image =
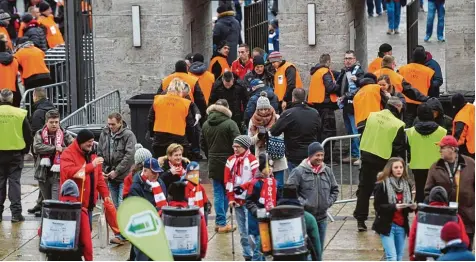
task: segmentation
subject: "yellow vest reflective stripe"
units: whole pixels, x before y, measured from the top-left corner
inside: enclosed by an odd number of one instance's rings
[[[23,150],[26,146],[23,135],[23,122],[27,114],[26,110],[21,109],[8,105],[0,105],[0,151],[15,150]]]
[[[410,169],[429,169],[433,163],[435,163],[440,157],[440,147],[436,143],[440,141],[447,133],[447,130],[439,126],[432,134],[428,135],[423,135],[417,132],[413,126],[406,133],[410,147],[411,152],[411,156]]]
[[[367,120],[366,125],[360,144],[360,149],[362,150],[380,157],[384,159],[390,159],[392,152],[392,145],[395,138],[397,134],[399,129],[405,126],[404,122],[398,119],[387,109],[378,112],[374,112],[370,114]]]

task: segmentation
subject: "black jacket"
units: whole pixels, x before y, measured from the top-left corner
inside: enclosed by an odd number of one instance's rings
[[[357,78],[356,84],[363,77],[365,73],[360,65],[361,64],[355,63],[352,67],[348,68],[344,68],[342,69],[336,82],[338,86],[339,86],[341,91],[340,92],[341,96],[345,96],[344,97],[343,101],[344,105],[343,111],[348,114],[354,114],[353,106],[352,101],[354,96],[357,92],[358,90],[353,93],[349,92],[349,84],[346,76],[346,72],[350,71],[352,72],[356,69],[354,74]],[[358,69],[354,67],[359,66]]]
[[[438,99],[439,98],[431,97],[425,102],[433,111],[438,111],[438,115],[435,119],[435,122],[440,126],[446,129],[447,131],[447,135],[451,135],[452,133],[453,123],[453,119],[449,116],[445,114],[443,107],[441,103]],[[420,121],[418,117],[416,117],[414,123],[415,126]]]
[[[45,53],[48,49],[48,48],[45,31],[46,30],[43,25],[39,25],[37,21],[31,21],[24,29],[24,36],[29,38],[29,40],[33,42],[35,46],[44,51]]]
[[[284,139],[286,151],[286,156],[289,161],[296,164],[296,166],[300,164],[302,160],[308,157],[308,145],[314,142],[320,141],[320,136],[322,128],[319,113],[314,109],[303,103],[297,104],[293,107],[284,111],[276,123],[270,130],[272,136],[278,136],[284,133]]]
[[[431,53],[427,51],[426,50],[426,55],[427,55],[425,63],[426,66],[434,70],[434,75],[431,80],[431,86],[429,90],[428,91],[428,96],[433,97],[439,97],[440,89],[440,88],[443,83],[443,78],[441,68],[438,62],[436,62],[433,58]]]
[[[140,172],[137,172],[137,173],[133,175],[133,182],[131,185],[130,190],[128,196],[135,196],[140,197],[145,199],[149,202],[156,208],[156,204],[152,190],[150,185],[143,181],[141,177]],[[156,181],[161,185],[162,191],[163,192],[166,197],[167,195],[167,189],[165,186],[164,182],[160,178]]]
[[[221,41],[226,41],[230,48],[228,57],[227,58],[228,64],[231,65],[233,61],[237,59],[237,47],[239,43],[240,38],[241,26],[237,19],[234,16],[234,11],[226,12],[219,14],[219,16],[216,21],[215,25],[213,29],[213,43],[215,46],[220,44]]]
[[[381,234],[388,236],[390,233],[391,228],[394,214],[397,210],[396,208],[396,204],[389,204],[387,193],[383,181],[376,184],[374,191],[374,206],[376,217],[374,222],[372,228],[376,233]],[[409,233],[409,228],[408,213],[412,209],[408,208],[403,209],[404,223],[404,227],[406,235],[410,234]]]
[[[42,99],[33,104],[33,113],[31,117],[31,124],[32,136],[34,136],[38,130],[42,129],[45,124],[45,116],[48,111],[51,110],[55,109],[55,107],[52,103],[52,102],[45,98]]]
[[[19,14],[15,13],[14,13],[16,6],[16,1],[2,0],[0,0],[0,9],[2,9],[10,15],[10,22],[8,26],[7,25],[7,30],[10,37],[10,39],[15,39],[17,38],[17,34],[14,21],[20,18]]]
[[[323,76],[323,80],[325,88],[325,97],[323,102],[319,104],[315,104],[313,108],[326,108],[337,109],[337,105],[336,103],[331,101],[330,98],[330,94],[337,94],[339,97],[341,92],[339,84],[337,86],[337,82],[332,79],[330,68],[328,73],[327,73]],[[310,73],[311,77],[313,76],[316,71],[322,68],[329,68],[324,65],[316,64],[315,66],[311,68]]]
[[[222,69],[220,63],[217,62],[212,65],[211,71],[215,78],[216,81],[222,74]],[[215,57],[219,56],[224,58],[228,58],[227,57],[219,53],[217,53],[212,56],[212,60]],[[228,64],[231,65],[231,63]]]
[[[296,87],[296,68],[293,66],[289,66],[285,71],[285,75],[287,83],[286,91],[283,100],[287,103],[291,103],[292,101],[292,93],[293,91]],[[287,61],[283,60],[280,66],[280,67],[284,65],[286,62]]]
[[[259,75],[253,70],[245,75],[244,79],[247,83],[249,85],[252,80],[255,79],[260,79],[265,85],[270,87],[274,89],[274,75],[265,68],[263,74]]]
[[[25,142],[25,148],[22,150],[17,151],[17,150],[4,151],[0,151],[0,158],[4,158],[4,154],[6,155],[18,153],[27,154],[30,150],[31,146],[33,142],[33,138],[29,122],[26,116],[25,118],[22,125],[22,132],[23,138]],[[0,102],[0,105],[7,105],[11,106],[11,104],[9,103]]]

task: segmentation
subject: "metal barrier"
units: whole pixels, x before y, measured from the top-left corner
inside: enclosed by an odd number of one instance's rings
[[[58,110],[62,118],[67,116],[69,112],[70,108],[69,97],[68,95],[69,91],[68,87],[67,82],[61,82],[53,84],[44,86],[46,92],[46,96],[53,104]],[[28,116],[31,117],[33,110],[33,103],[34,105],[33,97],[33,93],[34,89],[30,89],[25,91],[20,102],[20,108],[24,109],[28,111]]]
[[[54,83],[58,83],[67,81],[66,58],[66,53],[65,46],[61,45],[46,51],[44,60],[46,65],[50,71],[51,78]]]

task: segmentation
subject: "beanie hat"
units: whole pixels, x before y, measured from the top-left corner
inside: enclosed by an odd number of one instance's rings
[[[50,8],[50,6],[47,2],[43,1],[39,3],[39,12],[42,13]]]
[[[169,196],[169,201],[186,201],[185,195],[185,191],[186,185],[185,183],[181,181],[178,181],[171,184],[170,185],[167,191]]]
[[[264,82],[262,80],[258,79],[253,79],[250,83],[251,90],[253,91],[259,89],[257,88],[261,88],[265,86]]]
[[[29,13],[27,13],[23,15],[21,19],[22,22],[27,23],[31,22],[33,20],[33,16]]]
[[[245,135],[239,135],[234,139],[233,143],[235,143],[246,149],[249,149],[251,145],[251,140],[249,136]]]
[[[256,110],[265,109],[271,109],[272,107],[268,98],[267,97],[267,93],[264,91],[263,90],[260,94],[260,96],[257,101]]]
[[[141,144],[136,144],[135,147],[136,150],[134,156],[134,162],[136,165],[144,162],[146,159],[151,158],[152,158],[152,155],[150,151],[142,146]]]
[[[390,44],[386,43],[385,43],[381,45],[380,44],[379,51],[379,57],[383,57],[384,55],[384,53],[392,51],[392,46]]]
[[[414,50],[412,56],[412,62],[420,64],[424,64],[426,60],[426,53],[424,47],[420,46],[417,46]]]
[[[94,135],[94,133],[88,129],[81,129],[78,134],[76,139],[79,145],[80,145],[90,140],[95,138]]]
[[[200,167],[198,162],[193,161],[188,164],[186,169],[186,173],[183,178],[184,179],[191,182],[196,185],[199,183],[199,171]]]
[[[276,62],[281,62],[283,59],[281,53],[279,51],[275,51],[271,53],[268,57],[268,59],[271,63]]]
[[[261,153],[258,158],[259,158],[259,171],[263,171],[267,166],[270,162],[270,160],[269,156],[265,153]],[[268,163],[267,162],[268,160]]]
[[[432,188],[429,195],[429,202],[440,202],[447,203],[449,202],[448,197],[447,191],[441,186],[436,186]]]
[[[253,58],[253,63],[254,67],[258,66],[259,65],[265,65],[265,62],[263,56],[258,55],[254,57]]]
[[[417,109],[417,115],[420,121],[433,121],[434,119],[432,110],[429,105],[425,104],[420,104]]]
[[[8,12],[7,12],[2,9],[0,9],[0,21],[3,20],[9,20],[11,18]]]
[[[223,13],[229,11],[233,11],[233,8],[231,4],[227,3],[221,5],[216,9],[218,10],[216,10],[218,14]]]
[[[69,196],[78,197],[80,196],[78,187],[76,183],[71,179],[69,179],[65,181],[61,187],[61,196]]]
[[[453,95],[451,99],[451,103],[454,108],[462,108],[466,103],[464,96],[460,93],[457,93]]]
[[[218,43],[216,47],[216,49],[217,51],[223,48],[223,47],[228,46],[229,48],[229,44],[225,41],[222,41]]]
[[[175,63],[175,72],[178,72],[187,73],[187,65],[185,61],[184,60],[180,60]]]
[[[318,152],[324,152],[324,149],[322,145],[318,142],[312,142],[308,147],[308,157],[310,157],[314,155]]]
[[[461,239],[461,231],[460,227],[457,222],[451,221],[449,222],[447,222],[443,227],[441,231],[441,235],[440,236],[441,238],[444,242],[448,242],[455,239]]]
[[[202,54],[198,53],[197,53],[193,55],[192,58],[192,62],[200,62],[204,63],[204,56]]]

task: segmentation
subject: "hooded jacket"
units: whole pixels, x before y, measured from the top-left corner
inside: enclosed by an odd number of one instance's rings
[[[213,74],[207,71],[208,70],[208,66],[204,63],[198,61],[196,62],[195,62],[190,65],[189,72],[199,78],[200,88],[203,94],[205,101],[206,105],[208,102],[214,82],[212,82],[215,78]],[[202,78],[207,77],[207,74],[211,74],[210,75],[208,79],[210,79],[210,84],[207,85],[203,83],[209,83],[206,81],[202,83]],[[205,115],[205,111],[201,113],[203,118]]]
[[[438,99],[439,98],[431,97],[425,103],[432,109],[430,110],[437,111],[439,115],[435,118],[435,122],[440,126],[446,129],[447,130],[447,134],[450,135],[452,134],[452,118],[445,114],[443,107],[441,103]],[[416,125],[420,121],[418,117],[415,120],[414,125]]]
[[[431,80],[431,87],[429,90],[428,96],[433,97],[439,97],[440,89],[440,88],[443,83],[443,78],[441,68],[438,62],[436,62],[433,58],[431,53],[427,51],[426,52],[426,58],[425,65],[430,68],[434,70],[434,75],[432,79]]]
[[[268,86],[263,86],[251,92],[250,97],[246,106],[245,114],[244,119],[245,124],[247,124],[253,115],[255,113],[258,99],[260,96],[261,92],[266,92],[267,96],[266,96],[269,100],[271,105],[275,110],[277,113],[279,108],[278,109],[279,105],[278,99],[274,92],[272,88]]]
[[[230,48],[228,57],[227,58],[228,64],[231,65],[233,61],[237,59],[237,47],[239,43],[240,39],[241,26],[237,19],[233,16],[236,14],[232,11],[228,11],[219,14],[213,29],[213,45],[219,45],[221,41],[226,41]]]
[[[323,163],[320,170],[317,174],[313,172],[312,168],[309,164],[307,159],[304,159],[299,166],[294,169],[291,173],[286,184],[292,184],[297,186],[297,191],[299,196],[299,200],[306,210],[314,216],[318,222],[327,219],[327,211],[334,203],[338,197],[339,189],[333,173],[331,169]]]
[[[264,74],[258,75],[254,69],[245,75],[244,80],[248,85],[249,85],[252,80],[254,79],[258,79],[262,81],[267,86],[274,88],[274,74],[273,74],[268,70],[266,69],[266,65],[263,73]]]
[[[224,171],[226,162],[229,156],[234,154],[232,149],[233,141],[240,133],[237,124],[231,119],[232,113],[228,108],[220,105],[210,105],[207,110],[208,118],[202,127],[201,142],[202,149],[208,159],[209,178],[213,179],[224,180]]]
[[[205,63],[197,61],[195,62],[193,62],[190,66],[189,71],[195,75],[199,76],[201,75],[208,70],[208,66]]]
[[[438,261],[473,261],[475,260],[475,256],[472,252],[468,250],[464,243],[453,243],[455,244],[447,245],[444,249],[443,247],[442,252],[445,253],[436,260]]]
[[[330,98],[330,94],[337,94],[337,96],[341,96],[340,92],[341,92],[340,86],[336,83],[335,79],[337,79],[334,73],[332,72],[334,75],[334,81],[331,75],[331,71],[327,66],[319,64],[316,64],[315,66],[311,68],[310,73],[311,77],[313,76],[316,71],[322,68],[328,68],[329,70],[330,71],[323,75],[323,81],[325,88],[325,96],[324,101],[320,104],[316,105],[320,108],[326,107],[325,108],[337,109],[337,105],[336,103],[331,101]]]
[[[35,46],[45,52],[48,50],[48,46],[46,38],[45,30],[44,26],[39,24],[36,20],[32,20],[31,22],[26,25],[23,32],[24,36],[29,38],[29,40],[33,42]]]
[[[19,64],[15,59],[14,61],[14,57],[10,52],[6,51],[8,52],[0,52],[0,84],[1,88],[7,88],[13,91],[19,90],[18,89],[17,76],[19,68]]]
[[[48,98],[44,98],[39,100],[33,104],[33,113],[31,119],[31,124],[32,136],[35,136],[36,132],[41,129],[42,129],[46,122],[45,117],[46,113],[50,110],[56,109],[52,103],[52,102],[47,99]]]

